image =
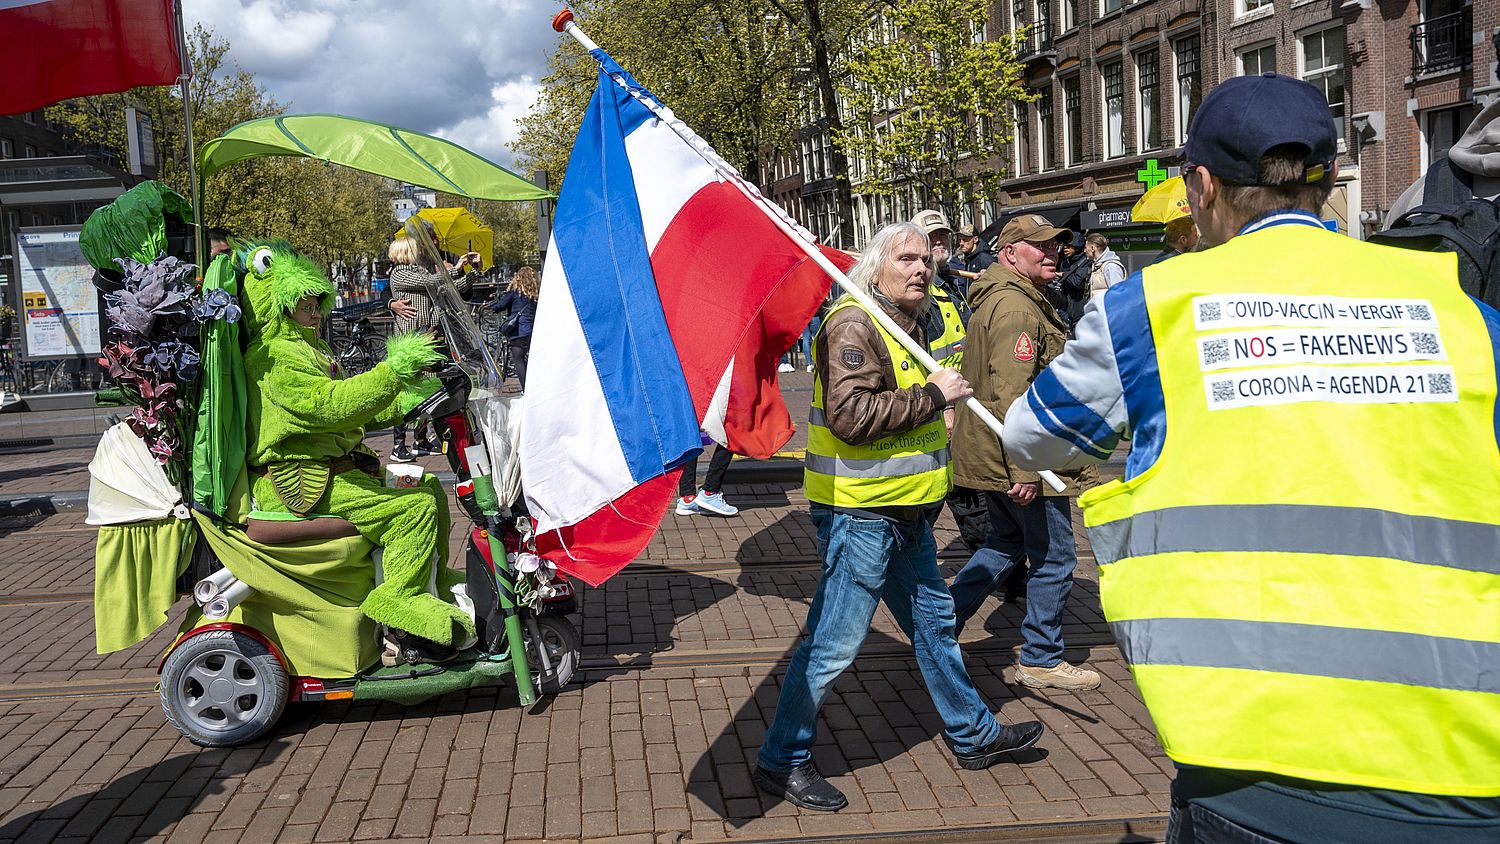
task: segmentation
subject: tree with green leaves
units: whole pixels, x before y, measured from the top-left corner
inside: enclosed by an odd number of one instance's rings
[[[802,104],[809,88],[826,89],[825,102],[835,102],[833,82],[844,42],[864,13],[862,0],[807,0],[802,4],[773,0],[588,0],[572,5],[582,26],[617,62],[654,93],[752,183],[766,190],[777,151],[795,150],[796,132],[805,121]],[[573,142],[597,77],[597,63],[569,39],[564,39],[549,60],[549,74],[513,148],[530,168],[546,169],[554,189],[560,184]],[[835,108],[826,120],[836,128],[840,118]],[[852,232],[852,209],[844,229]],[[848,180],[840,179],[847,200]],[[835,28],[825,22],[825,18],[841,22]],[[836,173],[848,170],[835,160]]]
[[[228,228],[241,237],[282,236],[328,267],[365,265],[370,257],[384,255],[394,223],[389,181],[361,172],[304,159],[269,157],[236,164],[204,185],[201,214],[205,225]],[[48,114],[77,144],[125,149],[125,108],[135,107],[150,119],[157,141],[158,179],[186,197],[192,196],[186,127],[179,86],[137,88],[127,92],[68,100],[48,108]],[[250,73],[236,65],[229,55],[229,42],[200,23],[187,38],[194,75],[187,88],[193,111],[193,135],[197,150],[237,124],[256,118],[285,114],[285,107],[267,94]]]
[[[1024,33],[1007,33],[991,39],[985,37],[989,5],[983,0],[897,0],[871,25],[849,62],[849,75],[841,91],[858,119],[841,134],[842,145],[862,164],[855,192],[885,196],[914,185],[923,205],[942,207],[953,219],[965,201],[984,201],[998,192],[1011,135],[1013,103],[1030,101],[1023,83],[1016,48]]]

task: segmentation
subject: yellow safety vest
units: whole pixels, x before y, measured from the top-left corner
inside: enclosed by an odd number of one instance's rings
[[[859,508],[918,505],[944,500],[951,486],[947,430],[940,412],[918,427],[863,445],[852,445],[838,439],[827,427],[824,412],[824,386],[820,370],[815,382],[809,421],[803,490],[810,501],[841,507]],[[875,320],[870,320],[888,347],[899,389],[926,384],[926,373],[916,360]],[[859,306],[850,299],[836,305],[822,323],[826,327],[834,314],[846,308]]]
[[[943,322],[943,334],[929,340],[929,350],[932,355],[942,366],[957,369],[961,368],[966,330],[956,304],[948,294],[935,285],[929,285],[929,298],[938,306]]]
[[[1171,759],[1189,765],[1260,771],[1330,783],[1460,796],[1500,796],[1500,450],[1496,446],[1496,369],[1492,341],[1477,307],[1459,290],[1454,256],[1373,246],[1303,225],[1280,225],[1144,269],[1142,285],[1165,405],[1165,438],[1157,460],[1137,477],[1094,489],[1080,498],[1099,568],[1102,605]]]

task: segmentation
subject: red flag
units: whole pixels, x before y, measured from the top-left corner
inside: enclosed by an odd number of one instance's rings
[[[0,114],[20,114],[74,97],[119,92],[138,86],[174,84],[181,70],[172,0],[0,0],[0,80]]]

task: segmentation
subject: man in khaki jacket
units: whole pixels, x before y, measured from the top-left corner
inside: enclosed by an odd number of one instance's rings
[[[1073,531],[1071,497],[1078,495],[1078,472],[1058,473],[1069,485],[1060,495],[1043,486],[1037,473],[1021,469],[1009,460],[999,439],[971,412],[960,405],[953,436],[952,464],[955,484],[983,491],[990,518],[989,536],[950,585],[960,628],[1016,566],[1029,566],[1026,587],[1027,602],[1017,682],[1034,688],[1093,689],[1101,683],[1097,673],[1064,662],[1061,617],[1071,590],[1076,553]],[[1045,297],[1045,286],[1057,276],[1058,238],[1071,238],[1070,231],[1056,227],[1038,215],[1021,215],[1008,222],[1000,234],[998,259],[971,287],[972,314],[962,369],[978,400],[999,417],[1063,349],[1067,325]]]

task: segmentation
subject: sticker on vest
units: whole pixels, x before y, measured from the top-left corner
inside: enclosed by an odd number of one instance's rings
[[[910,369],[910,361],[902,360],[900,366],[900,368],[905,371]]]
[[[1439,332],[1412,329],[1372,328],[1361,330],[1324,329],[1293,329],[1287,328],[1248,332],[1209,334],[1198,338],[1200,365],[1206,371],[1267,363],[1278,364],[1312,363],[1353,364],[1432,360],[1447,360],[1446,352]]]
[[[1014,355],[1017,360],[1022,361],[1032,361],[1035,357],[1035,349],[1032,341],[1027,332],[1023,331],[1019,336],[1014,347]]]
[[[1239,327],[1285,325],[1306,325],[1323,327],[1346,326],[1404,326],[1436,329],[1437,322],[1431,302],[1425,300],[1246,294],[1224,294],[1193,297],[1195,326],[1199,331]]]
[[[1394,403],[1457,402],[1458,397],[1453,368],[1448,366],[1296,366],[1242,371],[1223,375],[1203,376],[1209,410],[1306,402],[1326,402],[1355,404]]]
[[[841,352],[840,358],[845,367],[852,369],[856,369],[864,365],[866,359],[862,350],[854,347],[846,347]]]

